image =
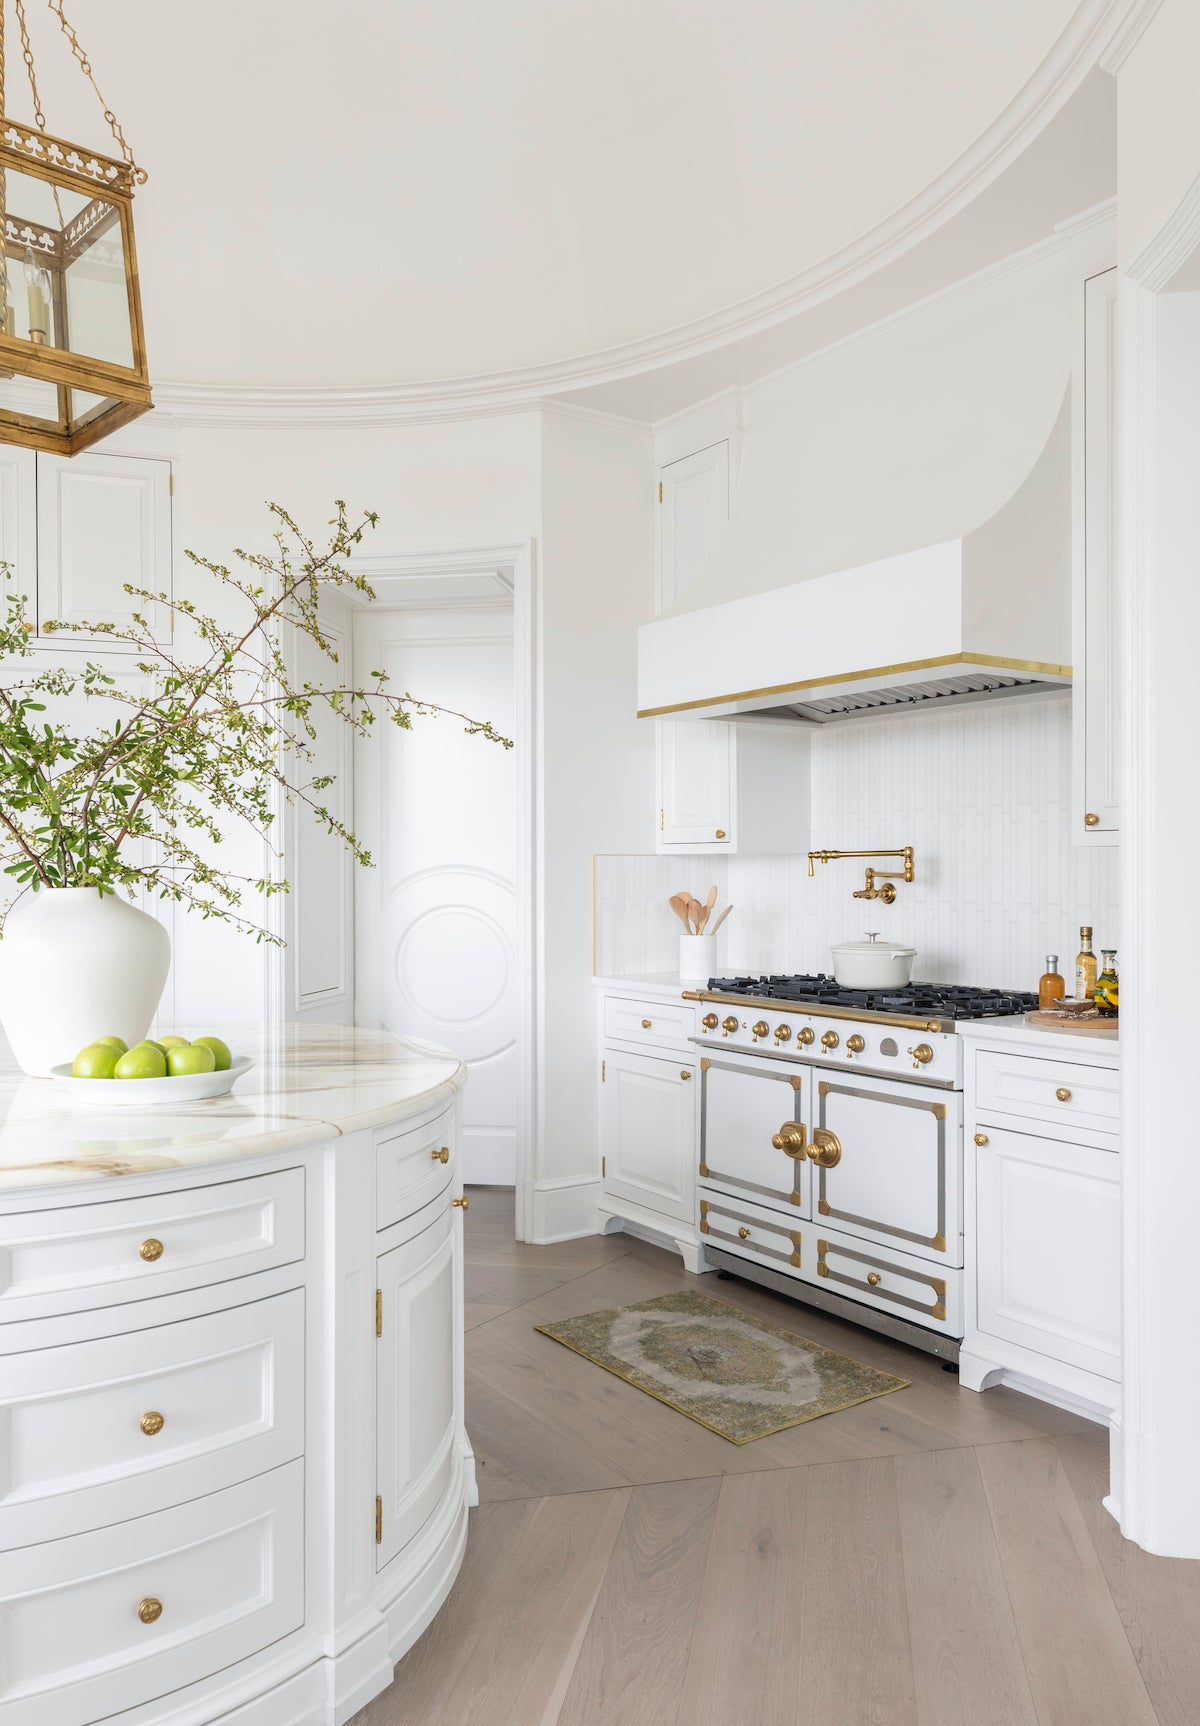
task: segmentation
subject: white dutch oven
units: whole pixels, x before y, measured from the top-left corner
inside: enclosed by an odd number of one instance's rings
[[[832,946],[835,979],[841,987],[857,989],[881,989],[905,987],[910,980],[913,961],[917,950],[913,947],[880,941],[872,934],[867,940],[838,943]]]

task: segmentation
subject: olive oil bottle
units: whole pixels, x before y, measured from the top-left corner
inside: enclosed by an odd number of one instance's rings
[[[1097,976],[1097,962],[1092,946],[1092,926],[1081,926],[1080,935],[1080,951],[1076,960],[1074,999],[1081,1001],[1093,1001],[1095,993]]]
[[[1095,1004],[1102,1016],[1113,1017],[1118,1015],[1119,1007],[1119,986],[1116,961],[1116,950],[1102,950],[1102,968],[1095,987],[1094,996]]]

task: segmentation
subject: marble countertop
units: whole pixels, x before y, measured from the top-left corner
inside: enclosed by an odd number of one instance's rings
[[[988,1019],[958,1022],[956,1029],[964,1041],[985,1043],[1003,1048],[1012,1047],[1041,1056],[1099,1061],[1107,1065],[1116,1065],[1119,1061],[1119,1036],[1081,1034],[1055,1030],[1043,1030],[1028,1026],[1019,1019]]]
[[[466,1080],[465,1067],[448,1051],[381,1031],[337,1026],[291,1024],[221,1028],[235,1056],[250,1055],[256,1063],[225,1096],[165,1109],[122,1105],[102,1110],[75,1102],[52,1080],[25,1077],[8,1055],[0,1061],[0,1191],[196,1167],[295,1149],[396,1121],[450,1101]]]
[[[702,987],[702,983],[681,981],[676,973],[643,973],[626,976],[595,976],[592,981],[597,988],[609,990],[644,994],[663,999],[682,999],[684,990]]]

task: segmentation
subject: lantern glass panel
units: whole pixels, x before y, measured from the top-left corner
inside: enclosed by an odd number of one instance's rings
[[[6,252],[9,315],[7,334],[130,368],[135,362],[120,210],[115,201],[8,167],[4,171],[7,218]]]

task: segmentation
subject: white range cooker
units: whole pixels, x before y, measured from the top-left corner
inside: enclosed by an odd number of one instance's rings
[[[954,1027],[958,1020],[1020,1014],[1037,1002],[1023,993],[914,984],[897,991],[849,991],[824,976],[710,979],[708,989],[684,992],[696,1005],[695,1041],[700,1059],[699,1224],[708,1262],[951,1359],[957,1358],[962,1321],[963,1242],[962,1047]]]

